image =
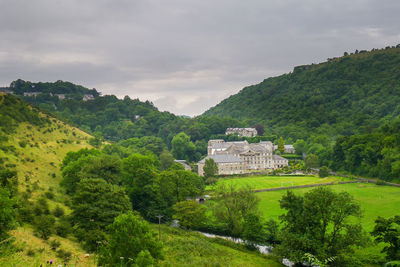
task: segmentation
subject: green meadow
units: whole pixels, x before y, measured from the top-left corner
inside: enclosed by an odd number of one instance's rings
[[[328,187],[337,192],[347,192],[352,195],[359,204],[360,204],[363,211],[363,216],[361,220],[364,229],[369,232],[373,229],[375,219],[379,216],[385,217],[385,218],[400,214],[400,187],[384,186],[365,183],[358,183],[356,184],[349,184],[333,185]],[[270,218],[278,220],[280,215],[284,212],[279,208],[279,201],[286,192],[288,190],[278,190],[280,191],[260,192],[256,194],[260,199],[260,211],[266,219],[270,219]],[[299,189],[290,189],[297,194],[303,194],[314,188],[301,188]]]
[[[253,176],[251,177],[240,177],[224,178],[220,178],[216,184],[217,185],[207,186],[205,190],[213,190],[214,187],[223,184],[232,184],[239,187],[245,186],[249,186],[253,189],[260,189],[273,188],[294,186],[303,185],[317,184],[324,183],[329,183],[350,180],[342,177],[331,176],[324,178],[320,178],[316,176]]]

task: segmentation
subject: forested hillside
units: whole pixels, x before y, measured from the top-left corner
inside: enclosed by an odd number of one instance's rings
[[[267,133],[282,135],[287,138],[307,138],[312,134],[325,134],[329,136],[348,135],[367,132],[400,114],[400,46],[378,50],[357,52],[342,57],[330,59],[323,63],[295,67],[292,73],[266,79],[259,84],[246,87],[237,94],[226,99],[216,106],[207,111],[204,115],[230,116],[237,119],[246,120],[248,124],[263,123]]]
[[[113,95],[100,96],[94,88],[90,90],[84,87],[67,82],[58,81],[53,83],[34,83],[22,80],[12,81],[8,89],[22,99],[54,114],[66,121],[78,127],[103,139],[117,142],[123,140],[148,136],[159,137],[168,148],[172,150],[172,139],[182,132],[190,137],[191,146],[182,159],[199,160],[202,155],[206,154],[207,142],[213,135],[225,133],[226,128],[247,126],[239,121],[228,117],[206,117],[186,118],[178,116],[168,112],[161,112],[149,101],[142,102],[138,99],[132,99],[127,96],[122,100]],[[94,98],[87,101],[82,100],[82,94],[93,94]],[[23,95],[27,92],[35,90],[40,93],[36,95]],[[56,94],[63,94],[65,98],[61,98]]]

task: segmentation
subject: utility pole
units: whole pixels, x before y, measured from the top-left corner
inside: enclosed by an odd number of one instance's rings
[[[155,216],[159,219],[159,240],[161,240],[161,226],[160,228],[161,218],[164,216],[162,215],[157,215],[159,216]]]

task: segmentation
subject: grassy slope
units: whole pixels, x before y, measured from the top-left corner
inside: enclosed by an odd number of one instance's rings
[[[166,258],[161,262],[160,266],[246,266],[254,266],[277,267],[282,265],[256,252],[247,250],[244,246],[238,245],[231,242],[219,239],[207,238],[198,233],[194,232],[185,231],[165,226],[162,226],[162,240],[165,245],[164,253]],[[154,225],[154,230],[158,230],[156,225]]]
[[[232,184],[236,186],[245,186],[247,185],[254,189],[258,189],[273,188],[282,187],[303,185],[324,183],[328,183],[341,181],[348,180],[348,179],[340,177],[336,177],[332,176],[325,178],[321,178],[314,176],[258,176],[254,177],[243,177],[223,178],[218,180],[217,185],[222,184]],[[214,186],[207,186],[206,190],[212,190]]]
[[[0,150],[0,157],[4,157],[8,158],[7,164],[15,164],[18,173],[19,187],[19,192],[24,192],[29,188],[33,191],[31,200],[36,199],[51,188],[55,196],[54,200],[49,200],[50,211],[57,205],[64,207],[68,213],[68,209],[63,203],[65,196],[59,186],[61,175],[59,168],[61,162],[68,151],[75,151],[88,146],[87,142],[90,136],[84,132],[55,119],[51,119],[51,124],[42,127],[34,126],[28,123],[20,123],[14,134],[8,136],[7,145],[13,145],[16,149],[15,153],[10,152],[6,153]],[[58,265],[64,263],[55,256],[55,252],[50,249],[49,242],[46,242],[34,236],[32,229],[29,225],[22,225],[10,233],[16,238],[15,244],[22,250],[16,254],[5,256],[0,258],[0,266],[32,266],[39,262],[44,264],[47,260],[54,259]],[[81,261],[80,266],[93,266],[92,261],[83,258],[84,252],[77,243],[68,239],[53,236],[49,240],[56,239],[60,241],[62,249],[72,252],[73,256],[73,263],[77,258],[77,262]],[[31,249],[35,250],[35,256],[31,257],[27,256],[27,252]],[[22,141],[26,142],[26,146],[22,147],[18,144]],[[34,182],[40,187],[35,190]],[[50,133],[48,129],[54,129]]]

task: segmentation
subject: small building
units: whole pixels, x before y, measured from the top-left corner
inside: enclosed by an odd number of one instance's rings
[[[205,164],[205,160],[211,158],[212,158],[217,165],[218,167],[218,175],[224,175],[241,174],[245,173],[246,169],[246,164],[244,160],[240,158],[230,154],[216,154],[212,155],[209,155],[200,161],[198,163],[198,175],[200,176],[204,176],[204,171],[203,169]]]
[[[288,166],[288,160],[285,158],[278,155],[273,155],[274,170],[275,169],[282,168]]]
[[[295,149],[293,145],[284,145],[285,150],[284,151],[285,154],[293,154],[295,153]],[[274,150],[278,150],[278,145],[274,145]]]
[[[83,101],[94,100],[94,96],[90,94],[84,94],[83,97],[82,101],[83,99]]]
[[[35,97],[39,95],[40,94],[42,93],[40,92],[24,92],[24,96],[33,97]]]
[[[54,94],[55,97],[56,95],[59,99],[60,100],[66,99],[65,98],[65,94]]]
[[[14,94],[14,91],[11,90],[7,87],[0,87],[0,92],[8,94]]]
[[[184,168],[186,171],[191,171],[191,166],[188,164],[187,164],[186,160],[174,160],[175,162],[181,164]]]
[[[257,130],[254,128],[227,128],[225,134],[228,135],[233,134],[237,134],[238,136],[249,137],[253,137],[257,136]]]

